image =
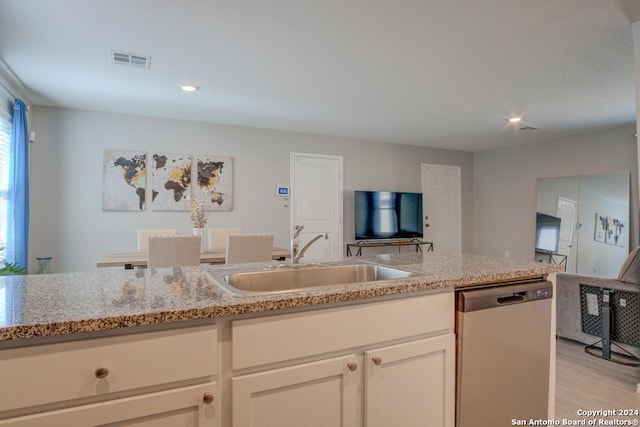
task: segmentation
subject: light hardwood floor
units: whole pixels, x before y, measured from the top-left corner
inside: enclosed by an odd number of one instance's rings
[[[583,344],[561,338],[557,338],[557,342],[555,419],[591,419],[577,415],[577,410],[622,409],[640,409],[640,394],[636,393],[637,384],[640,383],[640,367],[633,367],[617,364],[585,353]],[[608,417],[605,419],[640,419],[640,415],[635,417]]]

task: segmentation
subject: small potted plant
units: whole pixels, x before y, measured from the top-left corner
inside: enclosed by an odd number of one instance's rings
[[[19,275],[24,275],[28,273],[25,267],[23,267],[17,263],[4,262],[4,265],[0,267],[0,276]],[[0,251],[2,251],[6,248],[0,246]]]
[[[2,267],[0,267],[0,276],[19,275],[23,275],[27,274],[27,272],[25,268],[16,263],[8,263],[6,261]]]

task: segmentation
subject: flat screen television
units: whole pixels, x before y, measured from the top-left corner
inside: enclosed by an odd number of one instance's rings
[[[537,212],[536,221],[536,231],[535,248],[537,252],[557,253],[560,233],[561,222],[561,218]]]
[[[397,240],[423,238],[422,193],[375,191],[355,191],[355,240],[369,240],[392,239]]]

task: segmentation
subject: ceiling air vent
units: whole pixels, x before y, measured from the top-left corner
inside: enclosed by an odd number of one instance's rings
[[[538,128],[531,126],[523,126],[518,128],[519,131],[530,131],[537,130]]]
[[[150,56],[145,56],[143,55],[124,52],[115,51],[111,50],[111,63],[116,64],[123,65],[136,68],[140,68],[149,69],[150,65]]]

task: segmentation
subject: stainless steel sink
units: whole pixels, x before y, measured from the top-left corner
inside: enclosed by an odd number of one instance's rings
[[[292,292],[301,290],[359,283],[398,279],[422,275],[421,274],[392,267],[371,263],[359,263],[355,264],[335,265],[298,265],[294,266],[284,265],[280,268],[268,270],[251,271],[231,270],[205,273],[216,283],[230,294],[238,296],[250,296]]]

